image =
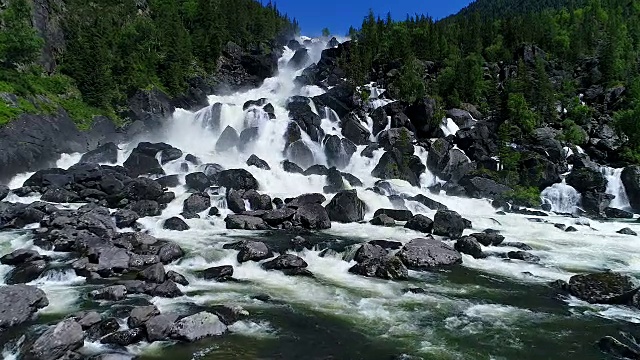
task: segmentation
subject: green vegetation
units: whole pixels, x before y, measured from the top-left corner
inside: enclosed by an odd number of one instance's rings
[[[227,42],[232,41],[244,48],[269,49],[269,43],[279,35],[297,33],[297,23],[280,14],[274,4],[268,3],[265,7],[255,0],[150,0],[146,2],[123,0],[99,0],[88,2],[80,0],[65,0],[64,9],[58,9],[64,29],[66,49],[59,62],[60,66],[56,74],[47,74],[34,63],[40,55],[43,41],[31,25],[31,9],[28,0],[8,0],[8,7],[0,13],[0,80],[0,92],[18,95],[18,103],[0,100],[0,124],[4,124],[24,113],[53,113],[63,107],[80,128],[88,128],[94,116],[103,115],[118,121],[117,113],[123,109],[128,98],[140,89],[157,87],[171,95],[178,95],[187,89],[187,80],[196,76],[204,77],[216,71],[218,58]]]
[[[533,187],[515,186],[512,191],[508,192],[502,196],[502,200],[511,201],[515,205],[519,206],[532,207],[536,207],[540,206],[541,202],[540,195],[540,191],[537,187]]]

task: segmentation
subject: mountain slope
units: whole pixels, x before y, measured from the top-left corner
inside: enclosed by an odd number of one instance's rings
[[[483,17],[504,18],[507,16],[520,15],[539,12],[548,9],[559,9],[569,5],[573,1],[569,0],[524,0],[520,1],[506,0],[477,0],[464,8],[454,16],[467,16],[477,12]],[[579,3],[574,0],[573,3]]]

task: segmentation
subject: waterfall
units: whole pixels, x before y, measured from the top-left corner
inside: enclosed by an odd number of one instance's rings
[[[615,196],[610,205],[610,207],[627,210],[631,208],[629,201],[626,191],[621,179],[621,175],[623,170],[622,168],[616,169],[604,166],[600,170],[607,180],[607,184],[606,193],[610,194]]]
[[[540,196],[543,202],[551,205],[552,211],[559,213],[573,213],[580,202],[581,197],[577,190],[566,184],[565,179],[561,183],[557,183],[543,190]]]

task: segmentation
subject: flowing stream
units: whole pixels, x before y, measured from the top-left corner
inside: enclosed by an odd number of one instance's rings
[[[230,327],[231,334],[190,344],[144,343],[127,348],[144,359],[391,359],[403,354],[428,359],[599,359],[603,357],[595,344],[601,337],[635,329],[640,319],[640,311],[620,306],[592,305],[560,295],[546,284],[557,279],[568,280],[573,274],[608,269],[640,276],[640,240],[615,233],[626,226],[640,233],[640,223],[591,221],[589,226],[577,225],[575,219],[558,215],[540,218],[544,222],[532,222],[524,215],[497,215],[489,201],[434,194],[426,189],[439,180],[428,172],[421,177],[421,189],[402,181],[391,181],[391,193],[422,194],[439,201],[474,223],[465,234],[490,228],[499,230],[508,242],[524,242],[533,248],[531,253],[542,258],[538,265],[494,256],[480,260],[464,255],[461,267],[431,273],[410,271],[410,281],[390,281],[361,277],[347,272],[355,262],[343,260],[341,253],[323,257],[315,249],[296,253],[304,258],[315,278],[288,277],[280,273],[264,271],[256,262],[237,264],[236,251],[222,249],[223,244],[240,239],[257,238],[270,244],[287,243],[294,235],[279,231],[257,232],[226,230],[224,221],[227,211],[223,194],[213,198],[213,204],[220,208],[222,216],[185,220],[192,229],[182,232],[163,230],[162,220],[179,215],[188,193],[184,185],[171,189],[177,197],[160,216],[143,218],[138,222],[155,237],[174,240],[188,253],[183,259],[165,268],[184,274],[191,284],[181,288],[186,296],[174,299],[150,298],[162,312],[188,307],[224,304],[243,306],[251,315]],[[279,164],[284,160],[285,131],[289,122],[286,101],[292,95],[316,96],[324,91],[316,86],[295,89],[293,79],[302,72],[287,68],[294,51],[285,49],[278,76],[266,80],[261,87],[244,92],[208,98],[212,106],[195,113],[178,108],[162,134],[152,140],[166,142],[209,163],[249,170],[260,183],[260,191],[274,197],[286,198],[323,190],[325,176],[286,173]],[[33,283],[45,290],[51,304],[40,312],[41,323],[62,318],[81,309],[94,308],[116,312],[117,307],[86,300],[86,293],[96,287],[70,271],[50,271]],[[308,236],[332,243],[332,247],[349,252],[356,244],[377,239],[395,240],[405,243],[421,234],[398,226],[392,228],[376,227],[367,223],[333,224],[331,229]],[[361,145],[343,170],[358,177],[365,185],[357,188],[359,197],[368,205],[365,220],[370,220],[377,209],[394,207],[388,197],[366,189],[379,180],[370,175],[384,151],[377,150],[372,158],[360,157]],[[215,152],[216,140],[227,125],[238,131],[257,125],[259,135],[241,151]],[[579,195],[565,184],[556,184],[544,194],[557,212],[568,212],[579,203]],[[219,283],[195,278],[195,271],[219,265],[234,265],[237,282]],[[19,248],[33,246],[26,231],[0,232],[0,254]],[[334,112],[316,108],[325,133],[341,136],[339,117]],[[243,110],[244,102],[262,98],[274,106],[275,120],[257,106]],[[313,153],[315,162],[327,165],[322,146],[302,134]],[[271,171],[247,166],[246,159],[253,153],[271,165]],[[184,184],[181,159],[163,165],[167,174],[178,174]],[[219,126],[212,128],[206,121],[216,103],[221,103]],[[608,173],[610,192],[620,195],[619,171]],[[416,202],[406,201],[410,210],[433,218],[434,212]],[[65,168],[78,161],[81,154],[68,154],[62,157],[57,166]],[[325,43],[313,43],[310,63],[318,61]],[[87,343],[83,351],[96,353],[106,350],[103,345]],[[136,144],[124,144],[118,158],[123,162]],[[579,232],[567,233],[554,227],[555,223],[575,226]],[[19,174],[10,185],[17,188],[30,174]],[[613,206],[627,208],[626,196],[618,196]],[[442,126],[447,134],[458,130],[451,120]],[[487,253],[517,250],[508,247],[484,248]],[[371,107],[385,105],[375,90]],[[427,152],[417,147],[417,155],[426,163]],[[9,201],[31,202],[38,199],[10,197]],[[62,263],[65,257],[38,249]],[[424,289],[422,293],[407,292],[408,287]],[[271,301],[256,300],[257,295],[267,295]],[[5,275],[10,267],[0,265],[0,273]],[[5,351],[5,359],[15,356]]]

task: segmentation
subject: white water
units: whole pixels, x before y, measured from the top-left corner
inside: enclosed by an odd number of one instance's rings
[[[347,318],[353,323],[367,324],[360,331],[386,336],[417,338],[422,351],[457,358],[461,355],[446,345],[436,332],[426,331],[420,319],[427,315],[440,315],[448,331],[474,334],[490,329],[524,325],[554,316],[506,304],[471,300],[472,295],[494,291],[486,286],[463,286],[441,282],[436,274],[411,272],[411,284],[427,289],[426,294],[404,294],[407,283],[384,281],[352,275],[347,271],[353,264],[336,257],[321,258],[318,251],[305,251],[298,254],[307,261],[315,279],[287,277],[278,272],[267,272],[255,263],[238,264],[235,251],[222,249],[223,244],[252,234],[247,232],[226,230],[223,219],[228,212],[223,196],[213,196],[212,202],[221,208],[222,218],[208,217],[186,220],[191,229],[184,232],[175,232],[162,229],[162,220],[182,213],[182,203],[189,195],[184,185],[173,188],[176,198],[160,216],[140,219],[140,224],[154,236],[173,240],[189,252],[184,259],[166,267],[185,275],[192,284],[181,288],[187,295],[177,299],[151,299],[163,312],[179,309],[189,302],[202,305],[224,303],[243,306],[271,306],[252,299],[253,294],[263,293],[296,307]],[[289,119],[285,108],[287,99],[293,95],[313,96],[323,92],[317,87],[294,88],[293,79],[301,72],[288,69],[286,65],[294,52],[286,50],[280,62],[280,73],[257,89],[225,96],[210,96],[209,104],[222,103],[222,116],[217,130],[207,129],[203,122],[210,114],[211,107],[195,113],[179,109],[167,123],[165,134],[156,140],[166,142],[198,157],[205,163],[217,163],[227,168],[246,168],[257,178],[261,191],[271,196],[284,198],[312,192],[321,192],[326,178],[286,173],[279,164],[284,160],[284,135]],[[421,187],[413,187],[404,181],[390,180],[393,194],[425,195],[448,206],[473,222],[473,233],[488,228],[499,229],[508,241],[522,241],[533,247],[532,253],[542,258],[539,265],[497,258],[475,259],[465,255],[463,266],[519,283],[543,283],[558,279],[568,280],[575,273],[608,269],[640,275],[640,240],[615,233],[619,228],[628,227],[640,232],[640,225],[591,222],[591,227],[579,226],[579,233],[566,233],[555,228],[552,223],[575,225],[573,219],[557,216],[545,218],[550,223],[533,223],[518,215],[497,216],[488,201],[450,197],[442,194],[431,194],[427,188],[439,182],[438,178],[428,172],[421,176]],[[74,312],[80,303],[82,279],[65,272],[48,274],[33,283],[44,288],[52,304],[41,312],[60,314]],[[360,178],[364,184],[357,194],[367,205],[367,220],[376,209],[393,207],[388,197],[365,190],[378,180],[370,175],[384,151],[376,150],[372,159],[360,156],[361,146],[344,170]],[[405,243],[421,234],[400,227],[383,228],[365,224],[334,224],[326,236],[354,238],[364,241],[379,239],[395,240]],[[216,140],[226,126],[233,126],[239,133],[248,126],[259,126],[258,137],[242,152],[234,150],[222,153],[215,152]],[[552,186],[542,194],[557,212],[572,212],[580,198],[574,189],[563,183]],[[217,283],[196,278],[192,272],[220,265],[233,265],[238,283]],[[232,332],[259,338],[277,336],[278,328],[267,322],[254,322],[250,319],[230,327]],[[1,253],[30,245],[28,236],[0,232]],[[276,118],[271,120],[258,109],[241,110],[246,101],[264,98],[274,106]],[[603,306],[595,311],[598,315],[626,321],[639,321],[638,316],[619,311],[619,307]],[[342,137],[336,112],[321,111],[326,117],[321,124],[324,132]],[[252,153],[270,163],[271,171],[246,166],[245,162]],[[317,163],[326,164],[322,147],[304,135]],[[407,202],[406,206],[414,212],[432,217],[436,213],[415,202]],[[167,174],[179,174],[183,182],[185,173],[180,172],[181,159],[164,165]],[[57,166],[65,168],[78,161],[79,153],[62,157]],[[441,127],[445,134],[454,134],[458,129],[454,122],[448,119]],[[144,345],[133,348],[136,353],[157,351],[157,345]],[[124,145],[119,158],[121,164],[136,144]],[[21,174],[12,180],[11,187],[18,187],[31,174]],[[313,62],[319,59],[321,47],[317,44],[310,53]],[[373,92],[372,105],[379,106],[389,100],[377,99],[379,93]],[[428,155],[424,149],[416,147],[418,157],[425,163]],[[619,194],[621,187],[611,180],[609,191]],[[33,201],[37,199],[11,197],[11,201]],[[504,251],[516,249],[484,248],[488,251]],[[5,275],[9,268],[0,266],[0,273]],[[608,176],[619,180],[619,173],[614,172]]]
[[[622,168],[618,169],[607,167],[602,167],[601,170],[608,182],[607,183],[606,193],[616,196],[612,201],[610,206],[616,208],[626,210],[630,210],[631,208],[625,188],[621,180],[621,174],[623,170]]]

